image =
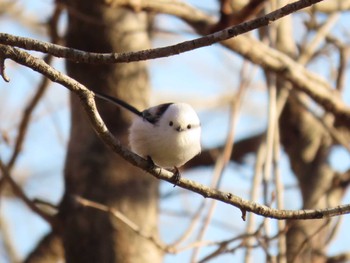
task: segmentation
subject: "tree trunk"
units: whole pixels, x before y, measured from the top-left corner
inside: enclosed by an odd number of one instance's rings
[[[108,149],[96,136],[77,98],[71,95],[71,131],[65,169],[65,192],[61,207],[61,213],[63,224],[63,244],[67,262],[160,262],[162,256],[160,251],[150,242],[135,234],[126,226],[107,214],[90,208],[83,208],[75,206],[70,197],[77,195],[102,203],[119,210],[147,232],[157,233],[158,199],[158,181],[132,166]],[[145,12],[137,13],[124,9],[113,9],[103,5],[103,1],[88,1],[77,0],[69,2],[69,8],[68,31],[66,36],[67,46],[94,52],[118,52],[150,48],[150,41],[148,33],[149,19]],[[68,74],[91,89],[99,90],[122,99],[141,109],[147,107],[150,90],[146,63],[142,62],[138,63],[107,65],[96,65],[78,64],[68,60],[67,65]],[[110,130],[124,145],[128,145],[127,136],[132,115],[115,106],[98,100],[98,107],[102,117]]]

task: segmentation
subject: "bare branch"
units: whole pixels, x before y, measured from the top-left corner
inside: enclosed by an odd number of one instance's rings
[[[109,53],[105,54],[86,52],[41,41],[15,36],[4,33],[0,34],[0,43],[18,47],[29,50],[32,50],[47,53],[57,57],[69,59],[75,62],[94,64],[95,63],[116,63],[129,62],[153,59],[175,55],[193,50],[199,48],[211,45],[219,42],[233,38],[237,36],[258,28],[269,25],[270,23],[290,14],[306,7],[307,7],[324,0],[302,0],[287,5],[262,17],[257,18],[252,20],[220,31],[209,35],[174,45],[165,47],[139,51],[135,52],[117,53]]]
[[[241,23],[257,15],[263,8],[265,6],[266,0],[260,1],[262,0],[252,0],[247,3],[244,7],[237,12],[231,12],[233,11],[231,6],[230,1],[225,0],[221,0],[220,2],[221,6],[220,11],[221,14],[220,19],[212,28],[209,32],[215,32],[227,27]]]
[[[326,41],[330,42],[331,43],[338,48],[339,52],[339,65],[337,69],[338,75],[337,73],[336,82],[336,88],[341,92],[343,92],[345,85],[346,74],[345,74],[347,67],[347,65],[349,58],[350,47],[346,44],[341,42],[341,41],[334,37],[329,35],[326,36]]]
[[[328,219],[319,227],[312,233],[306,236],[303,242],[299,244],[299,246],[297,250],[297,253],[295,253],[294,257],[291,261],[291,262],[295,262],[299,254],[300,253],[301,253],[303,249],[311,239],[315,238],[320,231],[325,228],[331,223],[330,219]]]
[[[343,254],[339,254],[334,256],[328,257],[326,262],[329,263],[340,263],[349,262],[350,260],[350,253],[341,253]]]
[[[198,208],[197,210],[192,217],[192,218],[191,222],[189,226],[182,236],[179,238],[174,242],[173,242],[172,246],[175,247],[182,243],[187,239],[189,238],[192,233],[195,229],[199,220],[200,220],[200,216],[205,207],[205,200],[203,200],[201,204]]]
[[[331,1],[325,1],[309,8],[308,7],[307,11],[312,12],[320,12],[328,14],[335,13],[335,12],[348,11],[350,10],[350,0],[333,0]]]
[[[19,125],[17,138],[16,139],[15,146],[12,154],[7,164],[7,168],[10,172],[14,165],[22,147],[28,127],[29,126],[32,114],[46,90],[49,84],[49,79],[44,76],[43,75],[41,81],[37,88],[36,92],[33,97],[28,103],[25,108],[22,118]],[[57,31],[57,24],[62,11],[62,9],[56,6],[54,11],[47,25],[49,30],[50,36],[52,43],[59,43],[59,37]],[[45,63],[50,65],[54,56],[47,54],[44,59]]]
[[[238,98],[233,102],[231,104],[229,124],[229,128],[225,144],[223,149],[221,153],[217,159],[215,164],[213,178],[211,183],[211,187],[215,188],[219,188],[222,180],[223,173],[230,159],[231,154],[232,154],[236,128],[239,116],[239,111],[243,97],[247,87],[250,85],[251,79],[247,77],[247,65],[248,64],[244,63],[241,69],[241,78],[240,85],[235,97]],[[209,226],[215,211],[217,203],[213,199],[209,207],[204,223],[200,229],[196,240],[201,242]],[[200,246],[193,251],[191,258],[191,262],[196,262],[199,254]]]
[[[156,166],[151,168],[148,161],[133,153],[128,150],[110,133],[98,112],[95,104],[93,92],[75,80],[63,74],[59,71],[46,64],[43,60],[30,55],[26,52],[13,47],[0,45],[0,53],[3,57],[11,59],[36,71],[44,75],[53,81],[58,83],[64,86],[78,96],[84,109],[86,112],[95,131],[101,140],[116,153],[130,163],[148,172],[157,178],[163,180],[173,183],[173,173],[165,169]],[[255,213],[266,217],[278,219],[318,219],[350,213],[350,204],[330,208],[311,210],[280,210],[271,208],[267,206],[248,201],[241,198],[230,193],[213,189],[193,181],[185,178],[181,178],[177,185],[183,188],[199,194],[206,198],[215,199],[239,208],[244,214],[246,211]]]
[[[33,112],[40,100],[44,94],[50,82],[48,81],[50,80],[45,77],[43,77],[43,78],[36,91],[36,92],[33,97],[28,103],[26,107],[19,125],[18,129],[18,133],[15,144],[13,152],[9,161],[7,165],[7,170],[11,170],[14,165],[21,150],[29,124],[30,124],[31,117]],[[46,63],[50,64],[51,58],[49,58],[50,56],[46,58]]]
[[[150,241],[160,249],[169,253],[173,252],[155,236],[151,234],[149,234],[145,232],[137,225],[122,213],[115,209],[96,202],[83,198],[79,196],[77,196],[74,198],[76,202],[82,206],[86,207],[90,207],[111,214],[111,215],[125,224],[133,231],[140,236]]]
[[[114,217],[122,222],[138,235],[150,241],[157,247],[166,253],[170,253],[175,254],[185,250],[190,249],[196,247],[212,245],[216,245],[216,242],[195,242],[188,245],[184,247],[178,248],[178,244],[177,242],[171,245],[167,245],[162,242],[158,237],[150,233],[147,233],[131,220],[122,213],[116,209],[110,207],[97,202],[92,201],[79,196],[75,196],[74,200],[81,206],[93,208],[110,214]]]
[[[258,27],[265,25],[266,21],[273,21],[285,15],[289,12],[296,11],[296,7],[301,9],[302,5],[313,4],[320,1],[303,1],[299,1],[277,10],[265,16],[218,32],[207,36],[166,47],[140,51],[136,52],[103,54],[85,52],[35,40],[13,36],[8,34],[0,34],[0,43],[18,46],[26,49],[47,52],[59,57],[64,57],[68,59],[73,59],[77,62],[96,63],[108,63],[127,62],[158,58],[186,52],[194,49],[210,45],[219,41],[230,38]],[[256,64],[263,65],[267,70],[275,72],[286,79],[292,82],[294,87],[306,93],[328,111],[333,113],[336,117],[339,123],[350,124],[350,111],[341,100],[338,92],[332,89],[330,85],[318,76],[306,70],[303,66],[296,62],[288,56],[269,47],[252,38],[241,36],[241,37],[224,41],[223,45],[239,53],[244,57]]]
[[[5,82],[9,82],[10,80],[8,76],[6,75],[5,70],[5,59],[1,57],[0,58],[0,75],[3,79]]]
[[[40,216],[46,221],[51,224],[52,227],[56,226],[55,225],[55,221],[53,217],[47,214],[38,208],[25,194],[22,190],[13,179],[9,173],[6,167],[0,158],[0,170],[2,174],[4,179],[9,183],[12,188],[13,192],[29,207],[32,211]]]

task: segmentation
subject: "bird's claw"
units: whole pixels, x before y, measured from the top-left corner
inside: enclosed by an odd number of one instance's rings
[[[153,160],[150,156],[147,156],[147,161],[149,166],[149,170],[150,170],[154,169],[155,165],[154,161]]]
[[[174,182],[173,188],[174,186],[175,188],[176,184],[177,186],[181,178],[181,175],[179,169],[176,167],[174,167],[174,176],[173,174],[172,179]]]

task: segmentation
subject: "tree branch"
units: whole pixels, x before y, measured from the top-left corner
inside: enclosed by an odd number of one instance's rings
[[[328,257],[326,261],[326,263],[340,263],[349,262],[350,260],[350,252],[347,252],[343,253],[333,256]]]
[[[140,227],[127,217],[116,209],[107,206],[100,203],[89,200],[79,196],[75,196],[74,200],[81,206],[93,208],[111,214],[111,215],[125,224],[133,231],[140,236],[150,241],[151,242],[160,249],[168,253],[172,253],[173,252],[171,248],[172,247],[168,247],[159,240],[155,235],[149,234],[142,230]]]
[[[95,131],[101,140],[112,150],[130,163],[146,171],[159,179],[173,183],[173,173],[165,169],[156,166],[150,168],[148,161],[133,153],[120,144],[120,142],[110,133],[98,112],[95,104],[93,92],[88,89],[80,83],[48,65],[41,59],[35,57],[22,50],[8,46],[0,45],[0,55],[4,58],[8,58],[18,63],[28,67],[44,75],[53,81],[58,83],[64,86],[78,96],[85,111]],[[177,185],[183,188],[199,194],[206,198],[214,199],[236,207],[240,209],[244,215],[247,211],[270,218],[281,219],[318,219],[350,213],[350,204],[329,208],[313,210],[281,210],[275,209],[249,201],[243,199],[230,193],[211,188],[185,178],[181,178]]]
[[[207,46],[226,40],[230,39],[258,28],[269,25],[270,23],[299,10],[305,8],[324,0],[301,0],[296,2],[289,4],[266,15],[232,27],[227,28],[209,35],[177,44],[165,47],[139,51],[122,53],[108,53],[102,54],[100,53],[86,52],[71,48],[32,39],[10,35],[5,33],[0,33],[0,43],[3,44],[19,47],[28,50],[32,50],[50,54],[54,56],[71,60],[75,62],[92,64],[96,63],[100,64],[109,63],[117,63],[138,61],[154,59],[176,55]]]
[[[325,81],[315,74],[307,70],[288,56],[281,53],[252,38],[242,36],[238,38],[228,39],[251,30],[265,25],[301,8],[321,1],[312,0],[314,1],[300,1],[290,4],[267,15],[203,37],[166,47],[133,52],[100,54],[101,53],[91,53],[64,47],[31,39],[14,36],[7,34],[0,34],[0,43],[16,46],[27,49],[50,53],[55,56],[71,59],[77,62],[92,63],[115,63],[136,61],[164,57],[185,52],[225,40],[222,44],[232,50],[237,52],[247,59],[257,64],[262,65],[269,71],[273,71],[293,83],[294,87],[304,92],[328,111],[334,114],[337,118],[337,122],[346,125],[350,125],[350,110],[341,100],[338,91],[333,90],[331,86]]]
[[[46,221],[54,228],[57,224],[55,218],[48,214],[43,211],[36,206],[26,195],[13,179],[9,173],[5,165],[0,158],[0,170],[4,179],[5,180],[9,183],[14,193],[30,208],[33,212],[37,214]]]
[[[24,111],[18,128],[18,132],[13,153],[12,154],[10,159],[7,164],[7,168],[10,172],[14,165],[21,150],[30,122],[33,113],[40,100],[43,96],[49,85],[49,79],[43,76],[40,83],[37,88],[36,92],[32,98],[27,104]],[[50,41],[55,44],[59,43],[59,36],[57,30],[57,26],[62,10],[59,6],[56,5],[53,13],[48,22],[47,26],[49,33]],[[45,63],[50,65],[53,59],[53,56],[47,53],[44,58]]]

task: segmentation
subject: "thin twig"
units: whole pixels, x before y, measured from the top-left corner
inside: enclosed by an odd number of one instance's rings
[[[258,239],[263,239],[267,240],[272,241],[281,236],[285,235],[287,231],[287,229],[280,231],[273,236],[271,237],[265,237],[261,236],[262,230],[263,230],[264,222],[262,222],[254,232],[249,233],[245,232],[245,233],[229,239],[218,242],[217,241],[218,248],[206,256],[201,260],[197,263],[201,263],[206,262],[215,257],[222,254],[233,253],[238,249],[241,248],[245,248],[250,250],[250,251],[255,248],[261,248],[261,243],[264,242]],[[240,243],[232,248],[228,248],[230,244],[238,241],[242,240]],[[252,244],[252,242],[247,243],[247,241],[253,239],[257,240],[258,244]]]
[[[47,77],[43,75],[41,80],[34,95],[28,102],[23,113],[19,126],[14,148],[9,160],[6,165],[6,168],[10,173],[16,161],[19,155],[23,145],[25,138],[33,113],[48,87],[50,82],[50,81]],[[52,43],[58,43],[59,39],[57,31],[57,24],[62,10],[56,4],[53,14],[50,19],[47,25],[50,37]],[[53,55],[47,54],[43,59],[46,64],[50,65],[53,59]],[[4,180],[0,179],[0,192]]]
[[[5,58],[0,57],[0,75],[3,79],[5,82],[9,82],[10,80],[10,78],[6,75],[5,68]]]
[[[17,251],[16,251],[12,233],[10,225],[8,224],[8,220],[9,220],[6,216],[2,215],[0,215],[0,227],[1,231],[3,248],[4,252],[3,252],[10,262],[21,262]]]
[[[81,205],[85,207],[88,207],[96,209],[110,214],[114,217],[122,222],[138,235],[151,242],[160,249],[167,252],[172,253],[172,250],[160,241],[155,235],[147,233],[144,231],[136,224],[133,221],[117,210],[108,206],[104,205],[100,203],[89,200],[79,196],[75,196],[75,201]]]
[[[305,47],[300,50],[302,50],[300,55],[298,58],[298,62],[304,65],[308,63],[311,59],[322,41],[324,41],[325,38],[332,29],[338,20],[340,15],[336,13],[329,16],[326,22],[316,31],[314,36],[311,41],[307,43]]]
[[[296,262],[300,253],[302,253],[303,248],[309,243],[311,239],[312,239],[318,235],[319,235],[320,231],[326,227],[331,221],[332,220],[328,219],[319,227],[312,233],[307,236],[299,246],[294,255],[291,261],[292,263]]]
[[[335,221],[332,226],[332,229],[329,231],[325,245],[329,245],[332,241],[334,241],[336,236],[339,232],[343,217],[338,217],[331,220],[334,221]]]
[[[189,238],[195,229],[195,227],[199,221],[200,220],[200,216],[205,206],[206,203],[204,199],[192,217],[191,222],[182,236],[179,237],[176,241],[171,244],[172,247],[177,247],[182,243]]]
[[[224,148],[222,152],[219,156],[216,162],[214,169],[214,175],[212,180],[211,187],[218,189],[224,172],[225,168],[230,160],[231,155],[233,150],[234,141],[236,128],[239,116],[239,111],[242,101],[243,96],[246,89],[250,84],[253,78],[249,78],[246,76],[247,62],[246,60],[241,70],[241,76],[243,76],[237,93],[235,97],[236,99],[231,106],[231,109],[229,123],[229,129]],[[213,216],[216,206],[217,202],[213,199],[209,206],[208,213],[204,222],[198,234],[197,241],[202,241]],[[196,262],[200,251],[200,247],[199,247],[193,251],[191,258],[191,262]]]
[[[50,224],[53,228],[54,226],[55,228],[56,222],[53,217],[47,214],[41,210],[36,206],[32,200],[30,200],[22,190],[13,179],[11,175],[9,173],[5,165],[0,158],[0,169],[2,173],[4,179],[9,183],[12,188],[13,192],[28,206],[33,212],[37,214]]]
[[[283,185],[281,173],[279,165],[280,159],[280,144],[279,127],[276,122],[275,130],[276,129],[275,133],[274,144],[273,160],[274,168],[274,177],[276,192],[276,197],[277,209],[284,209],[284,185]],[[278,262],[283,263],[287,262],[286,256],[287,254],[286,235],[280,235],[278,238]],[[280,233],[286,230],[286,222],[281,220],[277,222],[278,230]]]
[[[42,80],[37,89],[33,97],[28,103],[24,111],[18,128],[18,132],[13,151],[10,159],[7,164],[7,170],[11,171],[16,161],[18,156],[21,151],[22,147],[31,119],[33,113],[40,100],[44,94],[50,82],[50,80],[44,76],[43,76]],[[52,60],[52,56],[48,55],[44,60],[49,66]]]
[[[268,125],[266,133],[266,144],[265,159],[263,173],[263,193],[264,203],[267,204],[272,203],[271,193],[270,190],[271,176],[273,171],[272,167],[273,163],[274,139],[275,139],[276,127],[278,127],[277,102],[277,96],[276,77],[273,73],[271,74],[267,73],[267,82],[269,102],[268,105]],[[270,221],[265,219],[264,222],[264,227],[266,235],[270,235],[271,230]],[[270,246],[267,239],[266,241],[266,247]]]
[[[333,36],[327,35],[325,40],[331,43],[338,48],[339,52],[339,65],[337,69],[336,85],[336,89],[342,92],[344,91],[346,75],[347,66],[348,58],[349,60],[350,46],[348,45],[343,43]]]
[[[263,171],[263,167],[265,152],[265,150],[266,144],[264,140],[260,145],[258,150],[254,168],[254,172],[252,185],[251,190],[249,196],[251,201],[256,202],[260,194],[260,187],[262,179]],[[247,247],[246,248],[244,260],[245,263],[253,262],[251,260],[251,245],[253,240],[250,236],[246,240]],[[251,233],[254,234],[255,216],[255,214],[249,214],[248,221],[246,227],[246,233],[249,234]]]

